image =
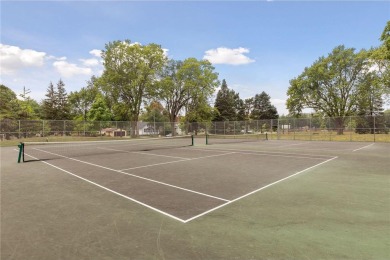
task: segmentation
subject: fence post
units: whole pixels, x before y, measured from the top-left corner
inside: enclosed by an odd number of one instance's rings
[[[21,136],[21,124],[19,119],[18,121],[18,137],[20,140]]]
[[[374,127],[374,142],[376,142],[376,124],[375,115],[373,115]]]
[[[296,120],[295,117],[293,121],[294,127],[293,125],[294,129],[293,140],[295,140],[296,124]]]
[[[350,137],[350,142],[352,142],[352,118],[350,115],[349,119],[349,123]]]

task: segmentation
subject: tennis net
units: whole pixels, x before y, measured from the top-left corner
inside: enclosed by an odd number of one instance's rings
[[[222,135],[208,134],[206,137],[206,143],[207,145],[216,144],[227,144],[231,143],[252,142],[256,142],[266,140],[268,140],[268,136],[266,132],[261,134],[255,134],[235,135]]]
[[[89,156],[101,156],[103,157],[110,154],[116,154],[136,152],[144,152],[163,149],[170,149],[186,147],[193,145],[193,136],[178,136],[176,137],[146,138],[137,138],[126,140],[94,141],[62,142],[26,142],[22,143],[18,146],[20,152],[18,161],[27,162],[25,161],[48,160],[62,158],[71,158]]]

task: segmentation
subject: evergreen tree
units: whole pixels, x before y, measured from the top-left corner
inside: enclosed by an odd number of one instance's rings
[[[245,121],[246,119],[246,115],[245,102],[241,99],[240,99],[238,94],[237,93],[236,104],[236,112],[237,110],[236,119],[238,121]]]
[[[227,85],[225,79],[222,82],[221,89],[218,91],[214,107],[218,110],[219,114],[219,115],[213,120],[218,121],[236,120],[237,96],[234,90],[230,90]]]
[[[57,88],[55,89],[51,81],[46,94],[46,99],[44,99],[42,106],[43,114],[44,118],[50,120],[64,120],[69,119],[70,115],[70,106],[68,100],[68,96],[65,89],[65,85],[61,79],[57,84]]]
[[[57,84],[56,106],[57,110],[57,119],[61,120],[65,120],[70,118],[70,105],[68,101],[68,96],[66,91],[64,82],[60,79]]]
[[[57,94],[54,88],[54,86],[51,81],[47,89],[47,93],[45,94],[46,98],[43,100],[42,107],[44,119],[53,120],[58,119],[57,112]]]
[[[256,120],[269,119],[274,119],[278,118],[278,116],[277,109],[271,104],[269,95],[263,91],[261,94],[256,94],[254,98],[253,105],[253,109],[251,114],[252,118]]]
[[[253,109],[254,98],[253,97],[245,99],[244,103],[245,113],[245,119],[248,120],[251,118],[251,113]]]

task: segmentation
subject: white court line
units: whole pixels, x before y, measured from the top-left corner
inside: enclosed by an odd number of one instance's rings
[[[131,170],[135,169],[151,167],[160,165],[173,163],[186,161],[190,161],[195,160],[208,158],[222,156],[231,154],[235,154],[235,152],[230,152],[228,153],[221,154],[206,156],[202,157],[198,157],[189,159],[175,161],[159,163],[147,165],[134,167],[125,169],[123,169],[120,171]]]
[[[103,166],[84,161],[83,161],[73,158],[68,157],[50,152],[49,152],[35,148],[33,149],[38,150],[47,153],[62,157],[71,160],[94,166],[100,168],[120,173],[126,175],[145,180],[163,185],[182,190],[197,194],[208,197],[224,201],[230,201],[225,199],[214,196],[207,194],[188,189],[177,186],[162,182],[147,178],[132,174],[124,172],[120,170],[117,170]]]
[[[258,192],[269,187],[286,180],[297,175],[309,170],[315,167],[319,166],[335,159],[338,158],[337,156],[320,163],[310,167],[298,172],[286,177],[274,182],[260,188],[256,190],[239,197],[235,199],[231,200],[226,203],[209,210],[202,213],[198,215],[188,219],[183,222],[185,223],[189,222],[195,219],[205,215],[211,212],[221,208],[239,200]]]
[[[66,173],[85,181],[96,186],[108,191],[139,204],[155,211],[164,215],[172,218],[181,222],[185,223],[185,220],[179,218],[175,216],[160,210],[149,205],[139,201],[127,196],[110,189],[94,182],[82,177],[75,174],[59,167],[45,161],[40,161],[43,163],[53,167]],[[27,154],[26,155],[34,159],[39,160],[39,159]]]
[[[371,146],[375,144],[376,143],[372,143],[372,144],[367,145],[357,149],[353,150],[352,152],[358,151],[362,149],[364,149]]]
[[[147,155],[156,156],[171,158],[181,159],[183,160],[187,160],[190,158],[181,157],[171,156],[155,154],[142,152],[131,151],[121,150],[109,148],[97,147],[97,149],[106,150],[116,151],[120,152],[131,153]]]
[[[230,204],[251,195],[269,187],[286,180],[297,175],[316,167],[338,158],[337,156],[315,165],[298,172],[269,184],[249,193],[232,200],[224,200],[228,202],[195,216],[188,219],[184,220],[165,212],[146,204],[132,198],[119,193],[100,185],[89,180],[72,173],[61,168],[51,164],[45,161],[40,161],[53,167],[65,172],[76,177],[86,181],[101,188],[111,192],[125,198],[137,203],[162,214],[166,216],[170,217],[183,223],[187,223],[198,218],[214,211]],[[59,155],[59,156],[78,161],[80,161],[76,159],[67,157]],[[38,160],[40,160],[30,155],[26,154],[31,157]],[[126,173],[115,170],[115,171],[126,174]],[[86,162],[81,161],[79,162],[91,164]],[[94,165],[99,167],[106,168],[106,167]],[[132,174],[127,174],[132,176]],[[143,177],[140,178],[144,179]],[[109,169],[112,170],[114,169]],[[133,176],[136,177],[138,176]]]
[[[211,149],[191,148],[195,150],[214,151],[221,151],[225,152],[229,151],[233,151],[237,154],[250,154],[266,156],[285,157],[297,158],[310,159],[326,159],[331,158],[331,156],[321,155],[318,156],[320,157],[314,157],[307,154],[301,154],[295,155],[291,153],[275,152],[264,151],[244,150],[233,149],[209,148]],[[305,156],[299,156],[301,155],[307,155]]]

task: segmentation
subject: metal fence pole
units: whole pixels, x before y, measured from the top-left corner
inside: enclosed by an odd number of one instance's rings
[[[349,124],[350,138],[350,142],[352,142],[352,131],[353,133],[352,126],[352,118],[350,115],[349,120]]]
[[[375,115],[373,115],[374,127],[374,143],[376,140],[376,124]]]

